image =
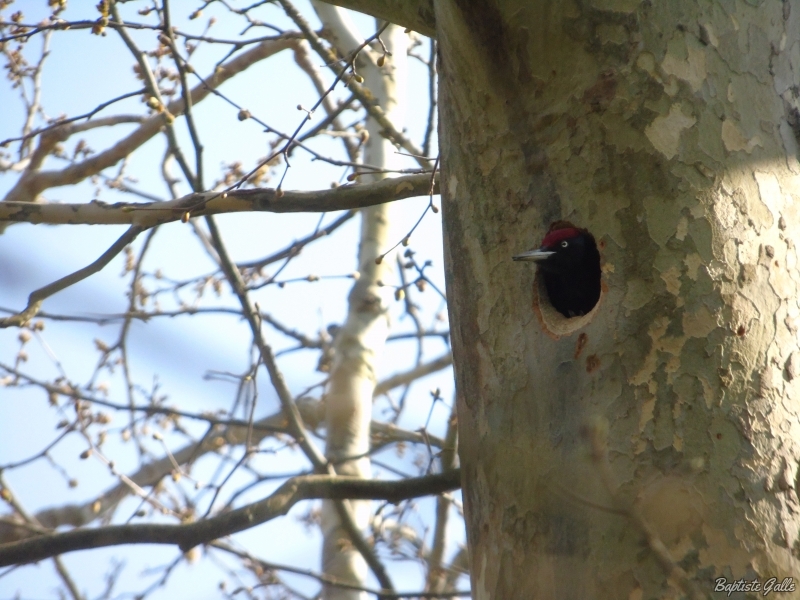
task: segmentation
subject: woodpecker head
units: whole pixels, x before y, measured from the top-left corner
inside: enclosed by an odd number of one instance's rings
[[[550,301],[554,308],[567,317],[583,315],[590,311],[598,301],[600,293],[600,257],[594,237],[588,230],[579,228],[565,221],[560,221],[553,224],[542,242],[541,247],[513,256],[513,260],[535,262],[542,272]]]
[[[582,263],[587,259],[587,255],[593,248],[596,254],[596,244],[594,238],[587,230],[569,226],[550,230],[545,237],[540,248],[527,251],[512,257],[516,261],[525,261],[536,262],[543,271],[568,273],[583,267]]]

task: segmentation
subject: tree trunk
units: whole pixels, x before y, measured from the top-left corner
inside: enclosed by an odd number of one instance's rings
[[[335,337],[333,365],[325,397],[327,437],[326,456],[335,466],[337,473],[366,478],[372,477],[369,455],[372,402],[378,365],[389,331],[388,305],[392,295],[381,282],[386,280],[391,260],[376,264],[376,260],[389,247],[390,203],[362,209],[358,265],[359,276],[349,295],[347,319]],[[407,35],[398,27],[390,25],[381,37],[392,57],[380,68],[368,48],[364,49],[356,66],[376,100],[397,129],[402,129],[405,117]],[[350,535],[342,524],[335,501],[324,501],[322,511],[323,550],[322,565],[324,573],[348,584],[365,587],[367,583],[367,565],[361,553],[354,547]],[[343,56],[356,49],[363,41],[347,13],[330,5],[314,3],[320,18],[333,35],[338,49]],[[391,169],[397,161],[393,145],[380,134],[380,127],[372,118],[367,121],[364,163]],[[366,600],[367,594],[358,590],[325,585],[323,596],[327,600]],[[369,523],[371,502],[363,501],[347,501],[359,529],[364,530]],[[361,178],[367,181],[380,179],[384,176],[365,175]]]
[[[800,573],[796,483],[800,455],[798,309],[800,277],[795,242],[798,226],[797,87],[800,74],[800,7],[790,2],[723,3],[610,1],[514,3],[502,0],[435,1],[440,60],[442,178],[448,294],[458,392],[459,434],[474,599],[706,597],[716,588],[715,578],[777,580]],[[511,255],[538,246],[551,223],[564,218],[593,232],[601,252],[603,290],[599,304],[589,316],[567,319],[553,311],[530,263],[512,263]]]

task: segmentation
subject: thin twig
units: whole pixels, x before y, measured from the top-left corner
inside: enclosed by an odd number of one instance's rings
[[[314,579],[329,586],[357,591],[361,591],[387,599],[419,598],[426,599],[464,597],[470,597],[472,593],[467,590],[457,590],[435,594],[423,591],[407,592],[391,592],[387,590],[378,590],[343,582],[337,578],[327,574],[262,560],[245,551],[236,549],[229,545],[219,542],[215,542],[209,545],[216,549],[224,551],[251,562],[259,564],[264,570],[271,570],[284,571]]]
[[[407,137],[397,130],[380,107],[370,100],[371,94],[357,82],[352,79],[346,82],[349,89],[359,100],[367,111],[383,129],[386,136],[395,143],[401,146],[411,153],[420,156],[423,152],[415,146]],[[322,41],[295,7],[287,0],[278,0],[286,13],[295,23],[303,33],[310,44],[336,76],[337,80],[345,76],[347,67],[338,67],[339,61],[335,55]],[[427,168],[427,162],[419,161],[421,168]]]
[[[86,119],[90,119],[96,114],[105,108],[115,103],[128,98],[141,95],[145,90],[141,89],[134,92],[127,93],[100,104],[92,110],[84,114],[69,118],[61,119],[49,126],[34,130],[20,137],[10,138],[0,141],[0,148],[10,143],[18,141],[24,141],[31,137],[45,133],[54,129],[79,120]],[[141,117],[130,117],[141,120]]]
[[[21,312],[6,318],[0,319],[0,328],[5,328],[13,326],[22,326],[35,316],[45,299],[101,270],[145,229],[137,225],[133,225],[105,252],[95,261],[89,265],[48,285],[34,291],[29,296],[27,307]]]

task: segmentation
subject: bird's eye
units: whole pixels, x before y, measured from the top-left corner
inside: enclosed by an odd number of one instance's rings
[[[568,243],[565,239],[564,241],[562,241],[560,245],[561,245],[562,248],[566,248],[568,247]]]

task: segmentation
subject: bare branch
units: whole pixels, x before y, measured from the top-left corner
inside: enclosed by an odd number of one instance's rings
[[[0,202],[0,222],[25,222],[37,224],[123,224],[136,225],[144,229],[161,224],[180,220],[187,214],[192,217],[238,212],[327,212],[362,208],[393,201],[427,194],[430,183],[430,175],[418,174],[388,179],[368,184],[350,184],[331,189],[312,191],[287,191],[281,195],[270,188],[194,193],[173,201],[145,203],[122,203],[108,204],[96,201],[79,204],[56,204],[21,202]]]
[[[20,137],[10,138],[0,141],[0,148],[14,141],[23,141],[29,138],[46,132],[76,121],[84,119],[90,119],[96,114],[105,108],[119,101],[142,94],[145,89],[141,89],[134,92],[124,94],[102,103],[87,113],[59,121],[43,128],[34,130]],[[94,127],[112,125],[123,123],[141,122],[145,118],[137,115],[110,117],[99,125],[97,120],[92,121]],[[83,130],[89,129],[88,124],[84,122]],[[77,127],[73,132],[77,132]]]
[[[0,328],[23,325],[35,316],[45,299],[101,270],[118,254],[142,232],[144,228],[134,224],[105,252],[95,261],[89,265],[77,271],[35,291],[30,294],[27,307],[20,313],[0,320]]]
[[[266,257],[253,261],[237,263],[238,269],[250,269],[257,270],[275,262],[298,255],[306,245],[322,237],[329,235],[357,214],[354,210],[350,210],[325,227],[317,230],[314,233],[294,242],[288,247],[274,253]]]
[[[450,495],[440,495],[436,501],[436,518],[434,526],[432,546],[428,558],[428,569],[426,585],[427,590],[440,592],[446,590],[446,572],[442,565],[445,549],[450,509],[452,501]],[[446,445],[441,452],[441,461],[443,470],[455,469],[457,465],[457,455],[456,451],[457,437],[457,414],[454,406],[449,419],[446,437]]]
[[[251,444],[258,444],[273,433],[286,433],[286,418],[281,411],[251,423],[235,419],[218,418],[207,414],[196,414],[159,406],[128,406],[83,393],[73,388],[53,385],[36,379],[0,363],[0,369],[17,376],[51,393],[68,395],[72,398],[118,410],[132,410],[149,414],[161,414],[190,419],[200,420],[217,427],[200,441],[190,443],[172,453],[172,458],[166,456],[145,464],[127,478],[137,486],[143,488],[155,485],[174,469],[173,461],[182,466],[195,461],[207,453],[217,451],[222,444],[233,446],[243,444],[247,436],[248,429],[252,429]],[[132,491],[127,483],[119,483],[98,496],[82,504],[72,504],[44,509],[35,514],[34,519],[47,528],[53,529],[66,525],[76,527],[84,526],[108,514]],[[399,441],[412,443],[427,444],[444,450],[446,441],[433,435],[405,430],[388,423],[372,420],[371,433],[376,446]],[[308,428],[315,430],[321,425],[325,411],[324,402],[310,398],[304,398],[296,403],[303,422]],[[18,523],[5,528],[0,522],[0,544],[31,536],[31,532],[23,532]],[[7,464],[1,467],[8,470],[17,465]]]
[[[446,368],[452,364],[452,355],[448,353],[430,362],[422,364],[417,367],[410,370],[393,376],[379,383],[376,387],[374,392],[375,396],[385,393],[391,389],[410,383],[422,377]]]
[[[268,498],[207,520],[183,525],[164,525],[150,524],[122,525],[78,530],[30,539],[0,546],[0,566],[34,562],[71,551],[128,544],[157,544],[176,545],[183,551],[228,535],[248,529],[285,514],[299,501],[315,499],[343,500],[348,499],[385,500],[396,503],[407,499],[452,491],[459,488],[461,479],[460,470],[453,470],[440,474],[396,481],[382,481],[359,479],[344,476],[318,475],[301,476],[289,480]]]

